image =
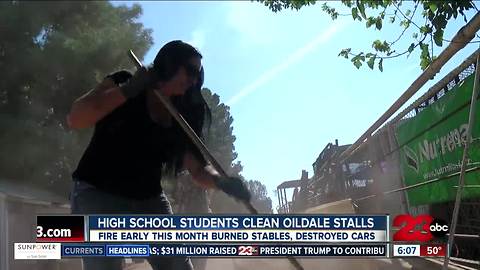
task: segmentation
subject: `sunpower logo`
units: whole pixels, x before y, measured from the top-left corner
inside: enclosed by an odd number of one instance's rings
[[[14,259],[32,259],[36,260],[41,259],[61,259],[61,243],[14,243]]]
[[[449,227],[445,221],[441,219],[435,218],[429,215],[421,215],[414,217],[407,214],[403,214],[395,217],[393,221],[393,226],[400,229],[393,235],[393,241],[413,241],[426,242],[431,240],[434,238],[439,238],[444,236],[449,232]]]
[[[457,128],[451,130],[444,135],[437,138],[433,140],[429,140],[425,139],[418,143],[417,147],[413,149],[408,146],[404,146],[405,160],[408,167],[409,167],[418,173],[419,167],[422,162],[433,160],[451,152],[455,150],[459,147],[462,147],[466,141],[467,137],[466,131],[468,124],[462,124]]]

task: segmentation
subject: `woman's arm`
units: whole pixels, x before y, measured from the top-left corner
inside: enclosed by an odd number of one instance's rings
[[[100,120],[126,101],[127,99],[122,93],[121,89],[114,83],[113,79],[106,77],[103,81],[90,91],[74,101],[70,112],[67,117],[67,122],[70,128],[75,129],[87,128],[95,125]]]
[[[206,166],[195,157],[191,152],[187,152],[184,156],[183,163],[184,166],[189,172],[192,176],[192,179],[199,185],[204,188],[216,188],[215,177],[220,177],[217,171],[213,169],[212,165]]]
[[[215,188],[221,190],[227,194],[239,200],[246,201],[250,201],[251,196],[249,191],[245,183],[240,178],[236,177],[224,177],[220,176],[218,172],[210,165],[208,166],[204,166],[204,163],[200,162],[194,155],[189,152],[187,152],[184,157],[184,167],[189,170],[193,180],[201,186],[205,188]]]
[[[93,126],[101,119],[110,113],[116,108],[125,103],[128,98],[132,98],[136,96],[142,91],[151,86],[156,79],[153,73],[144,68],[139,68],[133,76],[127,71],[120,71],[108,76],[95,88],[78,99],[73,103],[72,108],[67,118],[67,122],[71,128],[85,128]],[[120,87],[117,85],[123,83]]]

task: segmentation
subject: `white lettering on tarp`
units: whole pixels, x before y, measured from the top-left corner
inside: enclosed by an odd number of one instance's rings
[[[432,160],[449,153],[464,145],[467,139],[466,131],[467,131],[468,124],[463,124],[458,128],[456,128],[448,132],[444,135],[437,138],[433,140],[429,140],[425,139],[421,142],[419,142],[418,147],[420,159],[420,163]]]

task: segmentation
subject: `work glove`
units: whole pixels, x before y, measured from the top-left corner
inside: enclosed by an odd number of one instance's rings
[[[141,92],[148,88],[153,87],[156,82],[158,81],[156,76],[153,71],[148,69],[144,67],[140,67],[135,73],[126,83],[120,86],[120,89],[123,95],[127,98],[133,98],[137,96]]]
[[[250,201],[251,197],[250,191],[248,190],[247,186],[244,181],[243,182],[240,178],[234,177],[215,177],[215,183],[218,188],[227,194],[239,200],[244,201]]]
[[[115,72],[106,76],[106,78],[110,78],[117,86],[126,82],[133,76],[129,71],[125,70],[122,70]]]

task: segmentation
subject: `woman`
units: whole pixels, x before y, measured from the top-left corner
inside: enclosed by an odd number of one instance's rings
[[[72,194],[72,214],[173,214],[170,205],[163,192],[160,182],[162,168],[177,173],[183,168],[188,169],[194,181],[206,188],[218,188],[240,200],[250,200],[250,195],[244,183],[238,178],[222,179],[214,169],[207,165],[202,156],[153,93],[152,89],[157,89],[173,103],[197,134],[201,134],[204,124],[210,117],[210,112],[200,92],[203,82],[203,69],[201,63],[201,55],[192,45],[177,40],[168,43],[160,49],[151,67],[139,69],[133,76],[126,71],[119,71],[108,76],[95,88],[75,101],[67,118],[70,127],[76,129],[95,126],[94,134],[73,175],[74,187]],[[189,258],[171,258],[153,257],[148,259],[153,269],[192,269]],[[84,269],[121,269],[121,260],[107,258],[84,258]]]

